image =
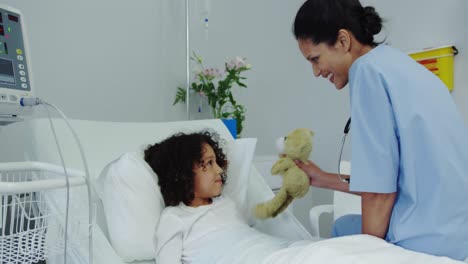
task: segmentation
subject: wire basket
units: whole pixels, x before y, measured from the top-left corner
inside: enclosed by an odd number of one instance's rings
[[[64,249],[65,225],[66,180],[63,168],[51,164],[34,162],[18,162],[16,163],[0,163],[0,201],[1,205],[0,218],[0,263],[35,263],[56,254],[62,254]],[[80,214],[69,218],[67,237],[68,248],[79,245],[82,240],[89,238],[91,228],[88,220],[87,215]],[[67,170],[69,177],[70,190],[70,194],[78,188],[83,188],[86,184],[83,172],[73,170]],[[69,211],[84,212],[75,207],[88,207],[85,201],[69,207]]]

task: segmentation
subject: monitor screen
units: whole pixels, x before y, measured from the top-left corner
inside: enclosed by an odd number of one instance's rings
[[[14,71],[13,67],[13,63],[11,60],[0,58],[0,82],[6,83],[15,84]]]

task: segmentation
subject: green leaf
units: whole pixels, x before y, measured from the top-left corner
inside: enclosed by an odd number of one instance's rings
[[[247,86],[243,83],[242,83],[239,81],[237,81],[237,84],[242,87],[247,88]]]
[[[173,105],[175,105],[179,102],[181,102],[185,103],[186,101],[186,90],[184,88],[178,87],[176,94],[175,101],[174,99]]]
[[[199,56],[193,51],[192,54],[193,55],[189,58],[192,60],[196,62],[196,63],[201,65],[202,63],[202,58]]]

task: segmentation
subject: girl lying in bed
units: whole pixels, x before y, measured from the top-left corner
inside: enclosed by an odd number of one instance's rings
[[[202,132],[190,134],[179,133],[149,147],[145,151],[145,159],[156,173],[161,191],[166,207],[161,216],[155,232],[156,262],[165,264],[178,263],[261,263],[262,259],[273,252],[291,245],[290,242],[261,233],[247,224],[246,218],[242,216],[233,201],[229,197],[221,195],[227,178],[226,172],[228,164],[225,154],[220,146],[219,136],[214,133]]]

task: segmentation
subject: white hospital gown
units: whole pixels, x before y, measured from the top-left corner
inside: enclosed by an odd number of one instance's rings
[[[155,231],[156,263],[170,264],[175,263],[201,263],[205,264],[214,263],[261,263],[262,259],[274,252],[292,244],[288,241],[264,234],[249,226],[239,213],[233,201],[227,197],[220,197],[213,199],[213,204],[197,207],[188,207],[182,203],[178,206],[165,208]]]

